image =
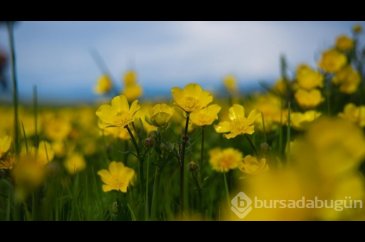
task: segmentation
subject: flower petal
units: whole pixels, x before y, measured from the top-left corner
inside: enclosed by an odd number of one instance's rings
[[[229,116],[230,120],[234,120],[239,118],[240,117],[244,117],[245,115],[245,111],[243,106],[242,105],[234,104],[229,110]]]

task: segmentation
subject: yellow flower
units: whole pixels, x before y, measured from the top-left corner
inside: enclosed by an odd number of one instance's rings
[[[305,136],[296,140],[290,150],[291,152],[291,159],[295,160],[298,167],[302,172],[307,171],[308,175],[318,173],[320,178],[331,178],[342,175],[346,173],[355,171],[362,161],[365,156],[365,138],[361,129],[350,122],[339,118],[320,117],[314,122],[310,126]]]
[[[320,68],[327,72],[331,73],[339,71],[342,67],[346,65],[347,60],[345,55],[335,50],[331,49],[326,51],[322,54],[322,55],[321,59],[318,64]]]
[[[98,94],[104,94],[110,92],[113,86],[112,81],[108,75],[105,74],[98,78],[97,84],[94,89],[94,91]]]
[[[138,111],[140,107],[137,100],[133,101],[132,105],[129,107],[127,99],[124,95],[120,95],[113,98],[110,105],[106,104],[101,105],[96,112],[96,114],[100,120],[100,125],[102,129],[106,129],[110,127],[124,127],[128,125],[135,120],[135,116]]]
[[[0,138],[0,158],[3,157],[4,154],[7,153],[10,148],[12,140],[13,139],[9,136],[5,136]]]
[[[251,175],[256,175],[266,171],[269,169],[267,162],[265,158],[257,159],[259,158],[249,155],[248,155],[244,157],[240,165],[239,166],[240,171],[246,174]]]
[[[125,95],[128,101],[132,101],[138,98],[143,95],[143,91],[142,87],[138,84],[133,84],[135,85],[131,85],[125,86],[122,94]]]
[[[218,124],[215,127],[216,132],[221,133],[227,133],[223,135],[228,139],[236,137],[237,135],[246,134],[253,134],[254,132],[254,123],[255,121],[260,115],[256,110],[252,110],[248,116],[249,117],[245,117],[245,111],[243,106],[236,104],[234,104],[229,110],[229,121],[222,121]]]
[[[323,87],[323,78],[322,74],[317,71],[313,70],[312,68],[307,65],[303,64],[298,66],[296,74],[297,79],[297,83],[299,87],[307,90],[310,90],[317,87]]]
[[[127,187],[128,189],[129,184],[133,184],[133,180],[135,176],[135,172],[132,168],[127,167],[121,162],[112,161],[109,165],[109,170],[104,169],[99,171],[98,170],[98,174],[101,178],[104,184],[102,188],[104,192],[108,192],[112,190],[115,190],[123,192],[127,192]]]
[[[56,156],[61,156],[65,155],[65,146],[64,142],[60,141],[56,141],[52,143],[52,148]]]
[[[70,123],[68,119],[62,117],[58,117],[51,115],[53,116],[48,116],[43,119],[42,123],[42,127],[47,138],[54,141],[61,141],[67,138],[70,133],[71,133],[72,129],[71,123]]]
[[[351,94],[355,92],[356,92],[361,81],[361,78],[358,72],[353,68],[349,65],[335,73],[335,75],[332,80],[333,84],[340,85],[340,91],[344,93]]]
[[[290,119],[292,127],[296,129],[301,130],[305,129],[308,125],[322,115],[320,114],[322,113],[312,110],[302,113],[298,112],[294,112],[290,114]]]
[[[221,107],[220,106],[216,104],[212,104],[205,108],[191,113],[190,117],[193,124],[199,126],[211,125],[212,124],[214,120],[218,119],[218,114],[221,109]]]
[[[85,169],[86,165],[86,163],[84,158],[81,154],[75,153],[71,153],[73,154],[68,155],[64,164],[64,165],[66,169],[70,174],[74,174],[79,172]]]
[[[362,26],[358,24],[354,25],[352,29],[354,33],[358,34],[362,32]]]
[[[222,150],[219,148],[214,148],[216,149],[212,149],[209,153],[210,157],[210,163],[213,169],[219,172],[226,172],[232,169],[234,169],[238,168],[242,160],[243,156],[241,152],[235,149],[231,148],[227,148]]]
[[[180,87],[175,87],[171,89],[172,95],[175,103],[186,112],[190,113],[191,112],[199,110],[205,107],[210,103],[213,101],[213,97],[209,92],[205,91],[197,84],[192,83],[185,86],[184,89],[178,88]]]
[[[51,145],[46,141],[40,141],[37,150],[34,146],[28,147],[28,152],[25,151],[27,150],[23,148],[22,151],[22,155],[26,156],[27,155],[33,156],[36,157],[37,162],[42,165],[45,165],[53,160],[55,154]]]
[[[237,85],[237,81],[234,75],[228,75],[226,76],[225,76],[223,81],[224,85],[228,92],[232,95],[237,94],[238,90]]]
[[[340,117],[349,121],[356,124],[361,127],[365,127],[365,106],[357,106],[352,103],[348,103],[344,108],[344,111],[338,115],[340,116]]]
[[[275,83],[273,87],[273,91],[274,90],[280,94],[285,94],[287,90],[287,85],[284,79],[278,79]]]
[[[313,108],[317,106],[322,102],[324,101],[323,96],[322,98],[321,92],[317,89],[313,89],[309,91],[303,89],[299,89],[295,94],[295,98],[297,102],[301,107],[306,108]]]
[[[265,125],[265,131],[272,130],[276,128],[281,124],[285,124],[288,115],[286,110],[282,108],[282,102],[279,96],[269,93],[264,95],[260,94],[256,94],[251,102],[248,102],[248,110],[256,109],[261,114],[256,120],[257,126],[258,129],[262,130]],[[264,126],[262,116],[263,115],[264,119]]]
[[[137,73],[135,71],[131,70],[130,70],[125,73],[123,78],[124,82],[124,86],[129,86],[137,84]]]
[[[151,114],[150,119],[152,123],[153,124],[159,127],[166,126],[166,125],[170,120],[172,116],[174,113],[174,109],[168,105],[163,103],[162,104],[158,104],[154,105],[151,111]]]
[[[345,35],[340,35],[336,40],[336,48],[341,51],[346,51],[351,50],[354,46],[354,41],[349,37]]]
[[[31,153],[27,154],[23,153],[17,160],[12,170],[12,174],[16,187],[17,199],[24,199],[27,193],[30,192],[41,184],[45,178],[46,172],[46,167],[43,163],[43,161],[40,161],[36,155]]]

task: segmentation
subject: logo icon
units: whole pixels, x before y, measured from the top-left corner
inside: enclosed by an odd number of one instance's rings
[[[252,209],[252,200],[243,192],[239,192],[231,201],[231,210],[241,219],[242,219],[250,213]]]

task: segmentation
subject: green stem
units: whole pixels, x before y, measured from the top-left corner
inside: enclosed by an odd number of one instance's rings
[[[190,114],[188,113],[186,113],[187,117],[186,116],[186,121],[183,138],[181,153],[180,162],[180,208],[181,214],[184,210],[184,180],[185,162],[185,152],[186,146],[188,139],[188,135],[187,137],[188,131],[189,120]]]
[[[133,134],[127,124],[125,127],[127,130],[131,138],[132,142],[135,147],[135,151],[136,150],[139,162],[139,166],[140,180],[142,191],[145,189],[143,189],[144,185],[144,180],[143,163],[143,159],[140,153],[140,151],[137,143],[135,138]]]
[[[202,176],[202,172],[200,171],[202,171],[204,156],[204,135],[205,137],[204,132],[205,134],[204,129],[205,131],[204,126],[202,126],[201,131],[202,131],[201,136],[201,154],[199,166],[199,173],[200,177]]]
[[[13,95],[14,115],[14,142],[15,154],[19,154],[20,149],[19,136],[19,130],[18,109],[18,90],[17,79],[16,68],[15,47],[14,41],[13,26],[13,22],[8,21],[6,23],[9,39],[9,43],[11,54],[11,74],[13,86]]]
[[[289,101],[288,103],[288,117],[287,132],[287,154],[290,154],[290,147],[291,131],[291,117],[290,119],[291,111],[291,105]]]
[[[226,173],[223,173],[224,180],[225,190],[226,194],[227,206],[230,207],[230,197],[228,184],[227,179]]]
[[[148,158],[146,162],[147,164],[146,178],[146,182],[145,187],[146,185],[145,202],[145,220],[147,221],[149,218],[149,188],[148,184],[149,180],[149,164],[150,166],[149,155]]]
[[[202,201],[202,189],[197,175],[196,171],[192,171],[192,174],[193,180],[197,189],[198,193],[198,203],[199,209],[202,209],[203,206]]]
[[[250,145],[252,149],[256,156],[258,154],[257,150],[251,138],[251,137],[246,134],[245,135],[245,136]]]
[[[127,166],[128,163],[128,153],[129,147],[128,142],[126,139],[124,142],[124,161]]]
[[[160,178],[160,168],[158,167],[156,167],[155,172],[154,179],[153,192],[152,197],[151,212],[151,216],[152,220],[157,220],[157,203],[158,193]]]

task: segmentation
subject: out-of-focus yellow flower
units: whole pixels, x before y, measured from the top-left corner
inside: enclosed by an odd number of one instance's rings
[[[290,119],[292,127],[296,129],[301,130],[306,129],[308,125],[322,115],[320,114],[322,113],[312,110],[310,110],[303,113],[298,112],[294,112],[290,114]]]
[[[124,86],[122,94],[125,95],[128,101],[133,101],[143,95],[143,90],[141,86],[137,83],[137,74],[135,71],[131,70],[130,70],[125,73],[123,78],[124,82]]]
[[[239,166],[240,171],[248,175],[256,175],[266,171],[270,168],[269,167],[265,158],[258,159],[257,157],[249,155],[248,155],[244,157],[240,165]]]
[[[124,95],[120,95],[113,98],[110,105],[106,104],[101,105],[96,112],[96,114],[99,118],[101,122],[99,128],[106,129],[110,127],[124,127],[128,125],[135,120],[135,116],[138,111],[140,107],[137,100],[133,101],[132,105],[129,107],[127,99]]]
[[[242,105],[234,104],[229,110],[229,121],[222,121],[215,126],[215,128],[216,132],[221,133],[225,133],[224,136],[225,138],[230,139],[235,137],[238,135],[249,134],[253,134],[254,132],[254,123],[259,116],[260,115],[256,110],[252,110],[248,116],[249,117],[245,117],[245,111],[243,106]]]
[[[45,166],[33,155],[21,155],[18,160],[15,164],[13,171],[13,175],[15,182],[17,186],[22,186],[33,188],[39,186],[42,182],[44,178],[45,174]]]
[[[133,184],[133,180],[135,177],[135,172],[132,168],[127,167],[121,162],[112,161],[109,165],[109,169],[107,170],[105,169],[98,171],[98,174],[101,178],[104,184],[102,188],[104,192],[108,192],[112,190],[120,191],[126,193],[127,189],[130,184]]]
[[[235,149],[231,148],[222,149],[218,148],[217,148],[210,150],[209,155],[210,155],[210,159],[209,161],[213,169],[219,172],[226,172],[230,170],[238,168],[241,163],[243,156],[241,152]]]
[[[256,120],[257,128],[263,131],[265,125],[265,131],[269,131],[279,127],[280,124],[285,124],[287,119],[288,113],[287,115],[287,110],[282,107],[282,103],[281,99],[277,95],[269,94],[262,95],[255,95],[252,101],[248,103],[249,110],[256,110],[263,115],[264,119],[264,126],[263,124],[263,120],[260,114]]]
[[[143,95],[143,91],[142,87],[138,84],[133,84],[135,85],[131,85],[125,86],[122,94],[125,95],[128,100],[129,101],[133,101],[137,99],[138,98]]]
[[[207,107],[197,111],[191,113],[190,117],[193,124],[199,126],[211,125],[212,124],[214,120],[218,119],[218,114],[221,109],[221,107],[220,106],[216,104],[212,104]]]
[[[358,34],[362,32],[362,26],[358,24],[354,25],[352,29],[354,33]]]
[[[359,206],[355,208],[351,203],[357,200],[363,203],[365,199],[365,192],[364,181],[363,176],[359,173],[355,172],[336,180],[332,182],[331,186],[332,186],[331,192],[329,198],[336,201],[345,201],[348,207],[352,205],[352,207],[346,209],[346,207],[342,205],[338,206],[337,209],[327,209],[325,208],[319,209],[319,217],[323,218],[323,220],[331,220],[329,221],[338,220],[352,220],[356,217],[354,216],[365,212],[362,206],[360,208]]]
[[[111,90],[113,86],[112,81],[108,75],[104,74],[102,75],[101,75],[97,81],[97,83],[94,89],[94,91],[98,94],[105,94],[111,91]]]
[[[341,51],[346,51],[351,50],[354,46],[354,41],[349,37],[345,35],[340,35],[336,40],[336,48]]]
[[[278,206],[270,205],[270,202],[293,200],[299,200],[304,196],[308,198],[310,195],[307,183],[302,181],[300,176],[293,169],[286,169],[284,170],[270,170],[258,176],[251,176],[244,180],[243,181],[243,191],[252,199],[256,198],[261,202],[254,205],[255,207],[247,215],[243,220],[262,220],[277,221],[275,220],[283,221],[292,220],[296,221],[305,220],[313,220],[315,216],[313,209],[299,208],[292,208],[288,207],[282,208]],[[240,220],[232,211],[227,210],[227,219],[234,220]],[[266,205],[261,204],[265,200]]]
[[[299,87],[308,90],[310,90],[317,87],[323,87],[323,77],[321,73],[312,69],[310,66],[304,64],[298,66],[296,74],[297,82]]]
[[[200,85],[194,83],[190,83],[184,87],[184,89],[177,87],[172,88],[171,90],[174,102],[181,108],[186,112],[190,113],[191,112],[197,111],[205,107],[210,103],[213,101],[213,97],[209,92],[202,89]]]
[[[131,70],[127,71],[126,71],[123,77],[124,85],[125,86],[129,86],[137,84],[137,73],[135,71]]]
[[[339,71],[345,65],[347,61],[346,56],[338,51],[333,49],[331,49],[322,53],[322,55],[318,65],[319,65],[320,68],[327,72],[332,73]]]
[[[7,153],[10,148],[12,140],[13,139],[9,136],[5,136],[0,138],[0,158],[2,158],[3,157],[5,153]]]
[[[361,80],[360,74],[351,66],[349,65],[336,72],[334,78],[333,76],[332,82],[336,85],[340,85],[340,91],[344,93],[351,94],[357,91],[359,85]]]
[[[349,121],[356,124],[361,127],[365,127],[365,105],[357,106],[352,103],[349,103],[344,107],[344,111],[338,115],[340,116],[340,117]]]
[[[321,92],[317,89],[313,89],[309,91],[302,89],[298,89],[295,94],[295,98],[297,102],[301,107],[306,108],[313,108],[317,106],[322,102],[324,101],[324,99],[321,94]]]
[[[46,141],[40,141],[37,150],[34,146],[28,147],[28,153],[23,147],[22,152],[22,153],[24,156],[28,155],[33,156],[37,158],[37,162],[41,164],[41,165],[45,165],[53,160],[55,154],[53,149],[51,145]]]
[[[151,111],[150,118],[151,122],[156,126],[161,127],[168,125],[167,124],[170,120],[174,113],[174,108],[164,103],[160,103],[162,104],[157,104],[153,106]]]
[[[70,123],[68,119],[60,117],[52,116],[48,116],[43,119],[42,124],[43,129],[45,134],[48,139],[56,141],[61,141],[67,138],[67,136],[71,133],[72,129],[71,123]]]
[[[226,76],[225,76],[223,81],[224,85],[228,92],[232,95],[236,95],[238,93],[237,80],[235,76],[233,75],[228,75]]]
[[[55,141],[54,143],[53,141],[51,145],[54,152],[56,156],[61,156],[65,155],[65,152],[66,150],[64,142],[60,141]]]
[[[297,138],[290,150],[291,159],[295,160],[301,171],[306,172],[310,177],[310,174],[316,174],[323,179],[335,177],[356,170],[365,156],[365,138],[361,129],[350,122],[339,118],[334,118],[320,117],[311,124],[307,132],[303,138]]]
[[[64,165],[67,171],[72,175],[77,173],[85,169],[86,165],[85,159],[84,158],[81,154],[77,153],[73,153],[69,155],[68,155],[65,161]]]
[[[275,83],[273,87],[273,90],[279,93],[280,94],[285,94],[287,90],[287,84],[284,79],[278,79]]]

